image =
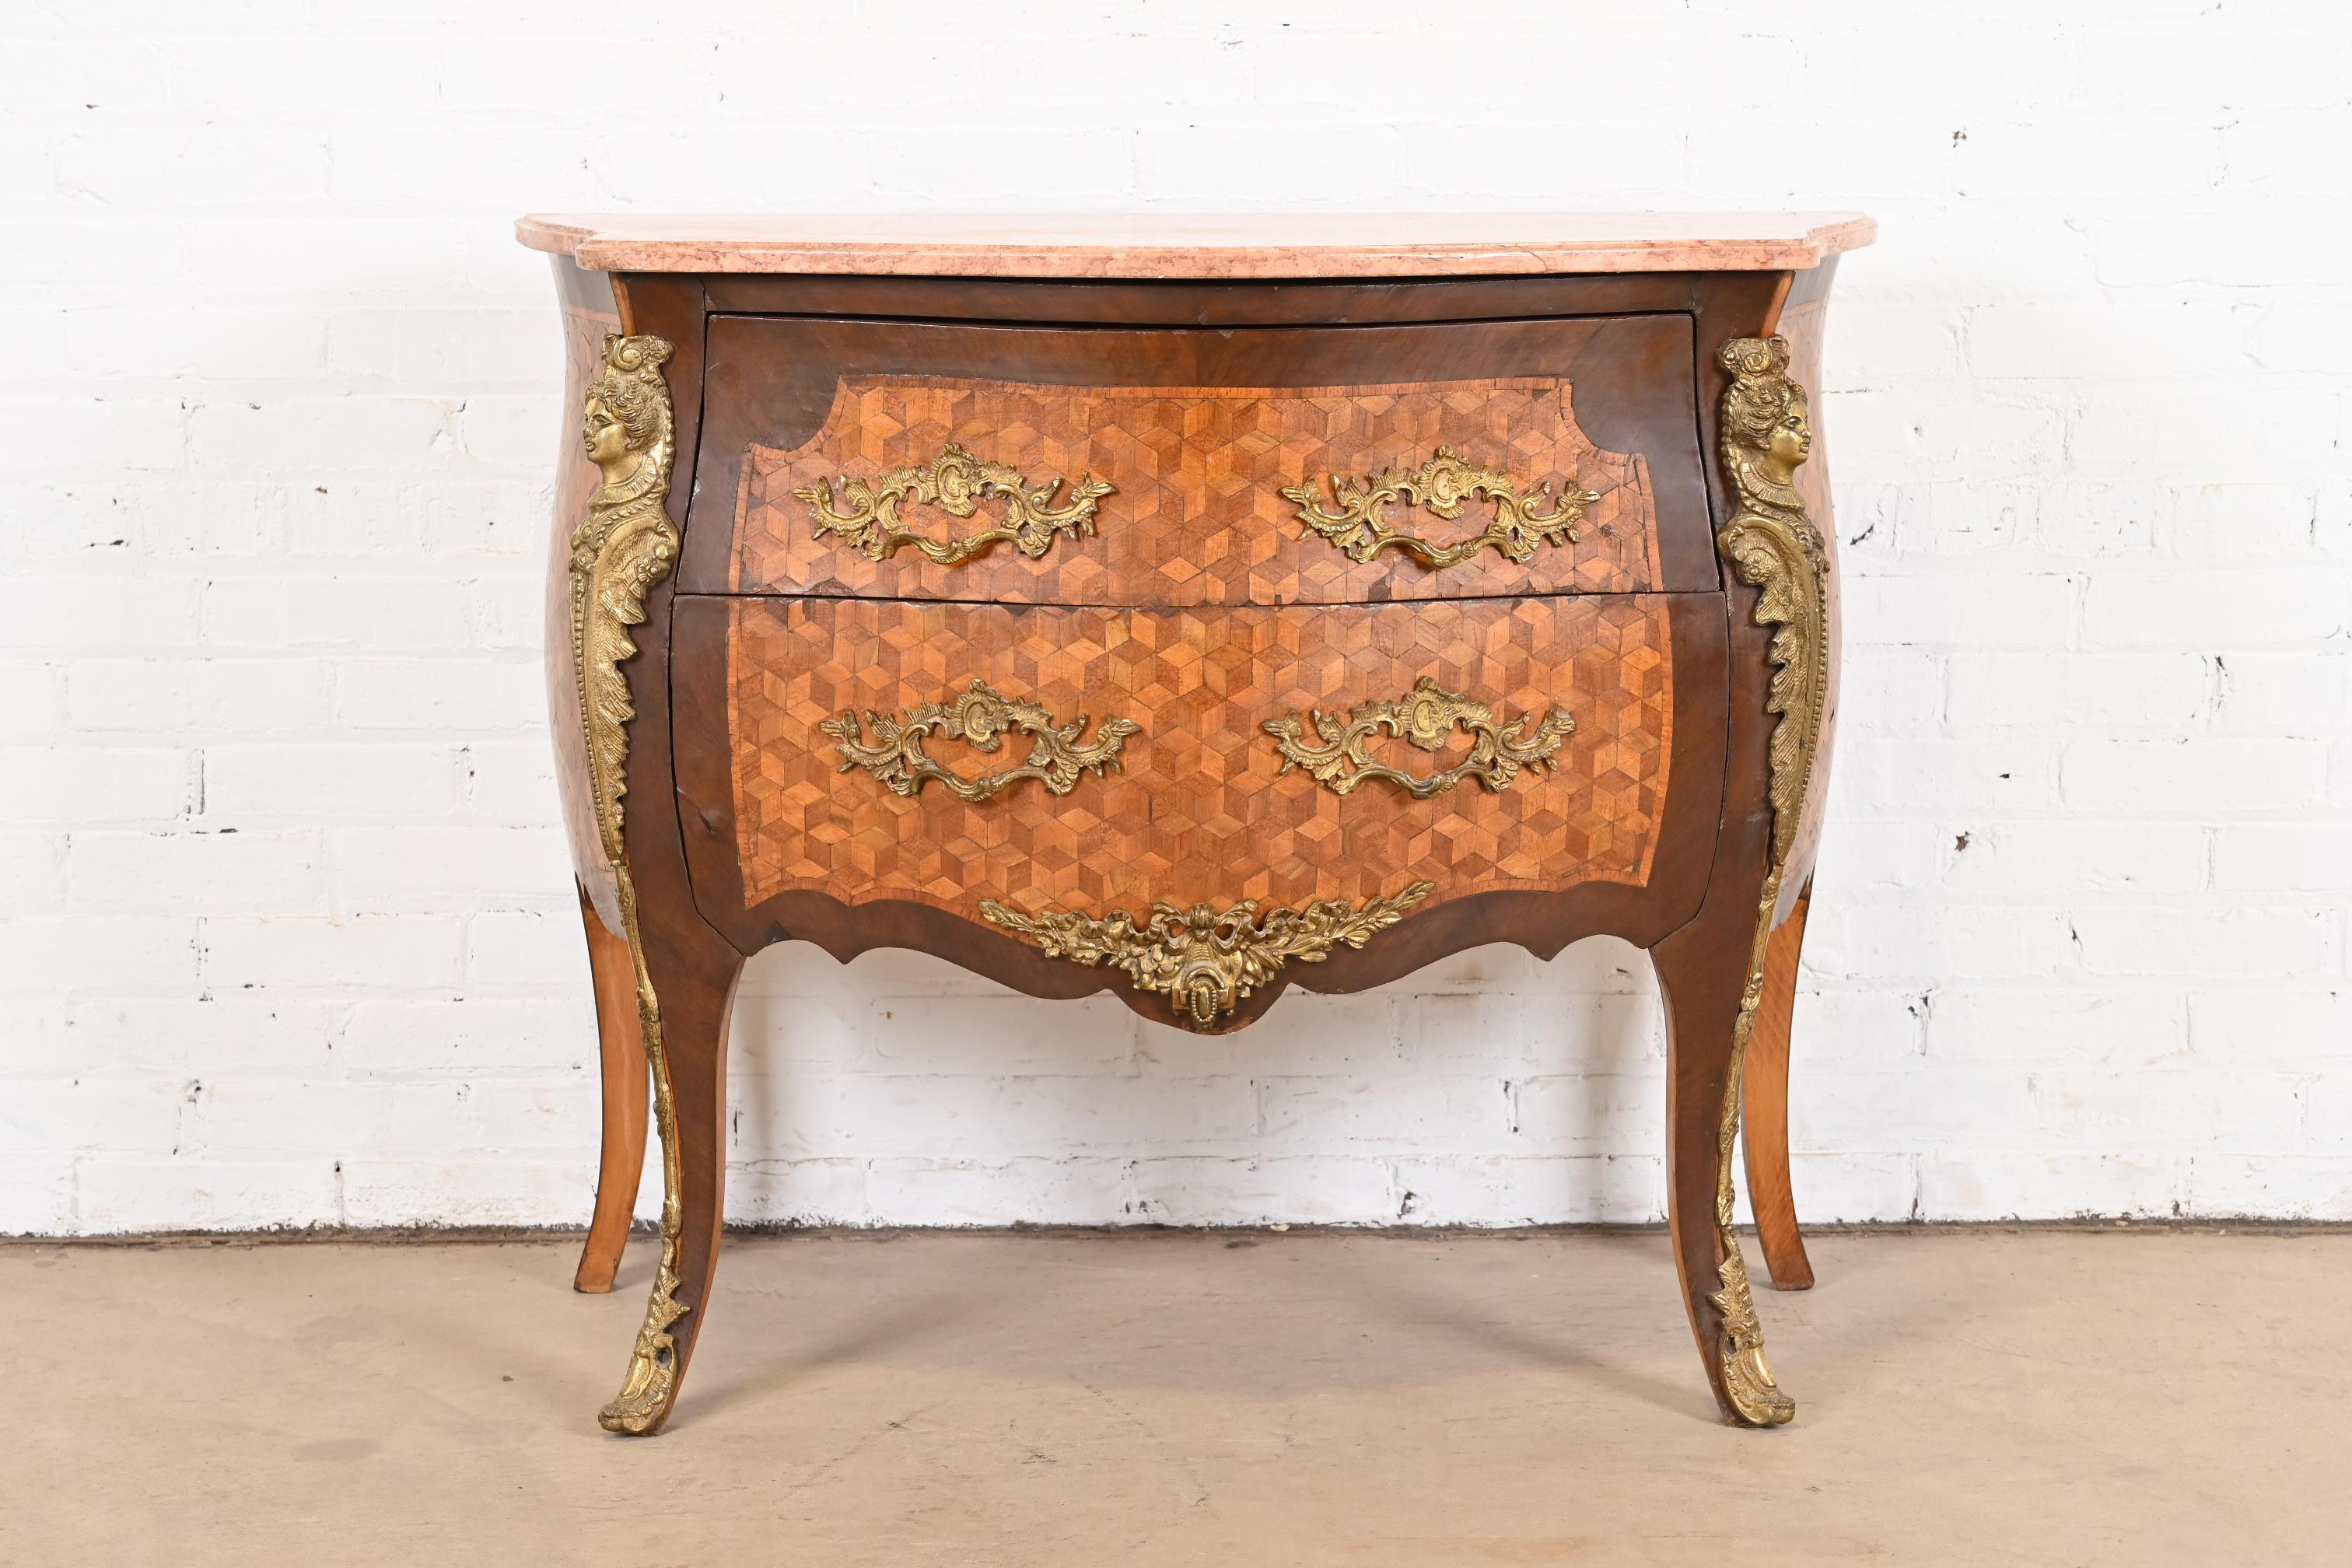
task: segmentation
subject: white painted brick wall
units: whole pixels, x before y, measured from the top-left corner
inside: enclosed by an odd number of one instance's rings
[[[1867,207],[1885,237],[1843,268],[1822,395],[1850,575],[1846,721],[1799,1022],[1794,1121],[1800,1205],[1813,1219],[2125,1214],[2352,1217],[2352,1021],[2343,895],[2352,881],[2352,23],[2337,0],[1963,0],[1929,9],[1839,0],[1769,9],[1726,0],[1365,0],[1285,5],[1099,0],[708,6],[461,0],[339,6],[83,2],[0,9],[0,268],[18,370],[0,398],[10,452],[0,748],[0,1231],[582,1220],[592,1184],[596,1097],[586,978],[553,801],[536,651],[560,365],[546,265],[509,238],[527,208]],[[1647,1219],[1660,1212],[1661,1049],[1646,961],[1604,940],[1542,965],[1504,948],[1465,955],[1369,997],[1286,999],[1268,1028],[1205,1042],[1100,1004],[1031,1004],[923,958],[774,950],[751,966],[735,1044],[733,1209],[740,1217],[876,1222]]]

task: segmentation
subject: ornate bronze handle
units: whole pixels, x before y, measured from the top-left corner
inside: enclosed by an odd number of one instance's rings
[[[1391,898],[1376,898],[1359,909],[1347,900],[1319,900],[1302,910],[1276,909],[1260,915],[1255,900],[1243,900],[1222,910],[1203,902],[1185,910],[1165,901],[1153,904],[1150,921],[1139,928],[1123,909],[1098,919],[1062,910],[1025,917],[993,900],[982,900],[980,912],[991,921],[1037,942],[1047,956],[1118,969],[1137,989],[1166,995],[1188,1026],[1205,1030],[1290,962],[1322,963],[1337,944],[1360,949],[1372,935],[1394,924],[1434,889],[1432,883],[1417,880]]]
[[[982,460],[953,442],[930,465],[894,469],[876,484],[843,476],[838,506],[832,483],[823,480],[793,492],[810,503],[819,534],[839,534],[873,560],[881,562],[908,544],[940,565],[960,565],[1005,541],[1032,559],[1042,557],[1060,535],[1091,536],[1098,500],[1115,490],[1112,485],[1087,474],[1071,489],[1066,504],[1055,508],[1053,499],[1064,481],[1055,476],[1036,486],[1006,465]],[[975,533],[937,541],[908,532],[902,525],[901,508],[908,495],[960,519],[974,517],[982,499],[1000,495],[1006,502],[1003,522]]]
[[[1556,754],[1576,722],[1565,710],[1556,709],[1540,718],[1528,714],[1507,725],[1499,723],[1490,708],[1423,677],[1403,700],[1365,701],[1343,716],[1310,710],[1307,717],[1322,741],[1318,745],[1304,740],[1301,718],[1295,713],[1264,723],[1284,760],[1283,773],[1299,766],[1342,797],[1370,778],[1396,784],[1414,799],[1426,799],[1452,789],[1466,777],[1475,776],[1492,793],[1507,788],[1523,769],[1556,767]],[[1454,766],[1421,779],[1371,759],[1367,751],[1372,740],[1382,730],[1428,752],[1441,750],[1457,729],[1469,731],[1475,740],[1468,755]]]
[[[1054,795],[1068,795],[1083,773],[1101,773],[1116,765],[1125,739],[1140,731],[1136,721],[1116,718],[1104,721],[1091,744],[1077,741],[1089,721],[1085,715],[1059,727],[1042,704],[1005,697],[983,681],[976,679],[952,706],[927,702],[893,718],[869,710],[865,720],[874,727],[876,744],[865,744],[864,727],[852,710],[820,722],[819,730],[835,738],[843,758],[840,773],[861,767],[898,795],[912,796],[935,779],[962,800],[974,803],[988,799],[1024,779],[1038,779]],[[1016,729],[1033,737],[1031,754],[1022,765],[974,779],[966,779],[927,756],[922,744],[929,733],[943,730],[987,753],[999,751],[1005,734]]]
[[[1339,510],[1325,510],[1319,488],[1307,483],[1282,488],[1280,495],[1297,505],[1299,521],[1360,563],[1371,563],[1382,550],[1397,548],[1433,569],[1458,564],[1491,546],[1515,563],[1525,564],[1543,543],[1571,543],[1580,537],[1576,526],[1584,505],[1599,500],[1598,493],[1576,488],[1572,477],[1565,492],[1555,498],[1549,484],[1523,493],[1509,477],[1495,469],[1473,467],[1451,447],[1440,447],[1433,458],[1412,472],[1392,467],[1360,480],[1331,474],[1328,480]],[[1389,503],[1402,499],[1449,521],[1459,517],[1467,500],[1483,498],[1494,502],[1495,517],[1483,533],[1444,546],[1393,528],[1385,516]]]

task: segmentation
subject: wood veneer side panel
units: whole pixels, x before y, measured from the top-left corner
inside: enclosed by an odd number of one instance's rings
[[[1727,853],[1769,833],[1769,741],[1774,717],[1768,712],[1770,630],[1753,622],[1758,590],[1741,584],[1717,565],[1722,590],[1715,601],[1725,624],[1727,689],[1721,752],[1725,772],[1721,796],[1724,816],[1708,847],[1719,875]],[[1721,402],[1731,380],[1716,357],[1724,342],[1774,331],[1793,278],[1786,273],[1744,273],[1715,276],[1699,293],[1695,320],[1699,437],[1717,529],[1728,521],[1738,504],[1720,458]]]
[[[570,566],[572,534],[584,517],[600,479],[583,446],[581,415],[589,385],[601,372],[604,335],[621,330],[621,314],[609,275],[584,271],[564,255],[551,256],[563,337],[565,388],[556,463],[555,496],[545,573],[543,665],[561,808],[575,875],[598,921],[616,935],[622,927],[615,878],[596,826],[572,637]]]
[[[1822,389],[1822,358],[1829,297],[1836,269],[1835,258],[1796,276],[1775,328],[1789,342],[1791,353],[1790,375],[1811,394],[1811,416],[1815,442],[1809,460],[1797,470],[1797,486],[1827,553],[1824,708],[1819,741],[1779,901],[1778,917],[1787,920],[1811,880],[1824,824],[1841,695],[1843,610],[1838,561],[1840,542],[1833,518],[1830,449],[1824,425]]]

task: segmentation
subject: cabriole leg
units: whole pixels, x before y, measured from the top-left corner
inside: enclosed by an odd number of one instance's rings
[[[1754,1015],[1764,942],[1757,908],[1736,911],[1714,904],[1652,951],[1668,1016],[1668,1223],[1687,1312],[1719,1408],[1727,1421],[1750,1426],[1780,1426],[1794,1416],[1794,1402],[1777,1387],[1765,1361],[1761,1333],[1737,1237],[1732,1228],[1732,1146],[1739,1115],[1740,1057]],[[1761,895],[1762,921],[1769,921],[1778,877],[1767,877]]]
[[[743,956],[686,910],[672,931],[656,926],[645,934],[646,987],[640,992],[653,1084],[655,1121],[663,1155],[665,1193],[659,1259],[646,1313],[620,1393],[600,1411],[599,1421],[607,1430],[642,1436],[659,1430],[672,1407],[705,1316],[723,1221],[725,1083],[729,1021]]]
[[[1788,1132],[1788,1088],[1792,1017],[1801,953],[1810,900],[1810,886],[1790,915],[1772,934],[1766,952],[1763,993],[1746,1055],[1743,1133],[1748,1183],[1762,1249],[1774,1287],[1785,1290],[1810,1289],[1815,1279],[1802,1241],[1791,1189]]]
[[[658,1259],[646,1314],[620,1393],[600,1411],[600,1424],[615,1432],[651,1434],[667,1420],[701,1324],[718,1247],[723,1183],[723,1096],[728,1017],[743,957],[698,917],[669,824],[658,813],[626,827],[633,721],[640,710],[628,667],[642,653],[633,630],[651,624],[648,709],[657,741],[667,728],[667,600],[653,596],[676,561],[683,541],[666,507],[676,447],[674,406],[661,369],[676,351],[661,335],[607,333],[603,347],[604,373],[585,389],[582,440],[602,479],[571,542],[569,627],[599,844],[612,869],[661,1151],[664,1192]],[[665,748],[637,763],[657,801],[669,791]],[[651,896],[640,904],[639,874]],[[651,851],[639,866],[632,849]]]
[[[575,1275],[574,1289],[589,1293],[610,1292],[631,1226],[648,1139],[649,1070],[638,1017],[634,969],[626,940],[607,931],[583,888],[579,896],[593,983],[602,1074],[602,1143],[594,1211]]]

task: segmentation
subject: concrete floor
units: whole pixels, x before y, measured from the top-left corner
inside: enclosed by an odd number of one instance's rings
[[[1774,1366],[1801,1405],[1794,1426],[1760,1434],[1717,1425],[1659,1237],[1220,1233],[814,1235],[730,1242],[697,1363],[668,1432],[650,1441],[606,1436],[592,1417],[618,1381],[649,1277],[650,1244],[634,1244],[616,1295],[573,1295],[571,1243],[0,1246],[0,1375],[16,1412],[0,1469],[0,1562],[14,1563],[427,1563],[1173,1564],[2339,1563],[2352,1559],[2344,1342],[2352,1235],[1958,1230],[1817,1237],[1817,1290],[1759,1295]]]

